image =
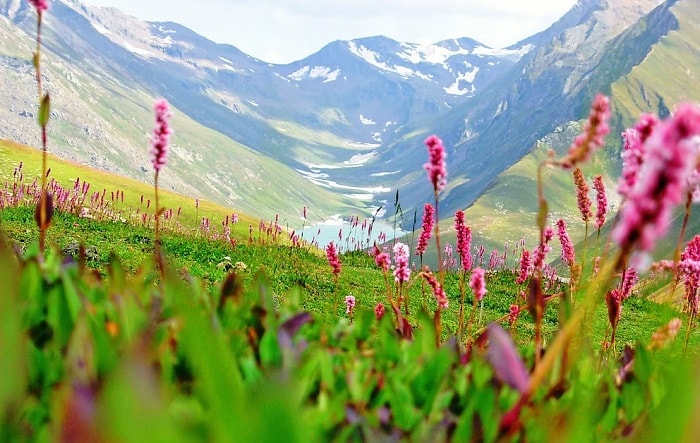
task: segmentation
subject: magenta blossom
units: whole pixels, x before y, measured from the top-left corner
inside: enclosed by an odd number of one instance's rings
[[[477,301],[481,301],[486,294],[487,293],[485,281],[485,270],[480,267],[476,267],[472,272],[470,282],[470,287],[474,293],[475,297]]]
[[[574,246],[566,230],[566,222],[562,219],[557,220],[558,234],[562,249],[562,253],[564,261],[566,262],[568,266],[572,266],[574,264],[575,258]]]
[[[156,173],[166,164],[169,145],[170,137],[173,132],[169,125],[168,120],[172,115],[167,100],[161,99],[156,102],[154,107],[156,123],[151,141],[151,148],[150,152],[152,157],[152,163]]]
[[[389,271],[391,266],[391,259],[388,253],[379,249],[375,242],[374,249],[375,264],[385,273]]]
[[[604,224],[606,220],[607,208],[607,198],[605,190],[605,186],[601,175],[594,177],[593,186],[596,192],[597,209],[596,214],[596,225],[599,230]]]
[[[516,280],[516,284],[521,284],[528,280],[527,279],[531,270],[532,266],[531,258],[529,250],[523,249],[520,261],[520,270],[518,278]]]
[[[345,297],[346,310],[346,314],[351,315],[354,311],[355,306],[356,304],[356,300],[354,296],[350,295],[349,295]]]
[[[333,241],[327,245],[326,250],[327,259],[330,266],[331,266],[333,275],[337,278],[341,271],[341,264],[339,259],[337,250]]]
[[[422,224],[422,231],[418,243],[416,251],[416,255],[422,256],[425,252],[427,248],[428,242],[431,238],[434,220],[433,219],[434,210],[432,204],[424,204],[424,210]]]
[[[471,246],[472,238],[471,230],[465,223],[465,214],[462,210],[456,212],[455,217],[455,227],[457,235],[457,250],[460,257],[462,269],[466,272],[472,268]]]
[[[374,310],[376,319],[379,320],[384,316],[385,312],[385,308],[383,304],[384,303],[378,303],[375,307],[375,309]]]
[[[623,163],[622,171],[618,185],[618,192],[622,197],[627,197],[636,183],[638,172],[643,162],[644,156],[644,144],[650,136],[659,122],[658,118],[651,114],[643,114],[640,118],[635,127],[627,130],[622,134],[624,141],[622,157]]]
[[[438,193],[444,189],[446,185],[446,178],[447,176],[445,159],[446,157],[445,149],[441,140],[436,135],[432,135],[425,140],[425,145],[427,146],[429,155],[429,162],[424,165],[424,167],[428,173],[429,179],[433,186],[435,193]]]
[[[599,93],[594,99],[588,119],[584,126],[583,133],[576,137],[567,156],[562,161],[562,166],[566,168],[570,168],[580,163],[587,161],[591,154],[596,150],[604,146],[605,142],[605,138],[609,132],[608,120],[611,116],[609,98]]]
[[[420,274],[424,277],[431,288],[436,299],[439,309],[443,310],[449,308],[449,303],[444,290],[433,273],[429,271],[425,271]]]
[[[688,104],[681,104],[671,118],[659,124],[646,141],[644,147],[645,152],[644,160],[638,174],[638,179],[628,196],[627,202],[620,211],[620,218],[612,233],[613,240],[627,252],[637,244],[642,251],[649,252],[654,248],[656,240],[663,237],[667,232],[674,207],[680,203],[686,195],[689,179],[693,170],[697,167],[698,153],[695,138],[700,135],[700,107]]]
[[[393,274],[397,283],[403,283],[408,282],[411,272],[409,265],[409,249],[407,245],[400,242],[397,242],[394,246],[393,250],[394,254],[395,269]]]
[[[29,0],[29,2],[37,11],[40,14],[49,9],[49,1],[47,0]]]

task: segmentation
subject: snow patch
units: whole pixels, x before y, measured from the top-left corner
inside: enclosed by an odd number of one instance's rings
[[[473,83],[477,74],[479,71],[479,67],[473,67],[472,71],[467,72],[465,73],[459,72],[456,78],[454,83],[448,87],[443,88],[446,93],[452,95],[456,95],[460,96],[468,94],[474,94],[475,90]],[[460,86],[464,81],[470,85],[465,89],[461,89]],[[466,63],[467,67],[472,67],[467,63]]]
[[[99,33],[103,35],[106,35],[111,34],[111,31],[101,25],[102,24],[91,22],[91,24],[95,30]]]
[[[374,173],[370,175],[373,177],[380,177],[398,174],[402,171],[398,170],[396,171],[386,172]]]
[[[128,51],[140,56],[148,58],[155,57],[157,55],[150,51],[139,48],[136,47],[127,42],[123,42],[123,47],[128,50]]]
[[[414,64],[424,63],[439,64],[446,68],[447,68],[446,61],[451,57],[457,55],[469,55],[470,53],[469,49],[459,47],[458,51],[432,44],[422,44],[418,45],[414,44],[403,43],[404,52],[396,54],[400,57]]]
[[[350,159],[343,162],[344,165],[351,167],[361,166],[365,164],[377,155],[377,151],[373,151],[368,153],[362,154],[357,154],[351,157]]]
[[[296,81],[301,81],[307,78],[312,79],[316,79],[318,78],[323,79],[323,83],[331,82],[336,80],[342,71],[339,69],[332,70],[331,68],[324,66],[313,66],[315,67],[305,66],[288,75],[289,78]]]
[[[504,49],[490,48],[482,46],[477,47],[473,50],[472,54],[479,56],[490,56],[508,58],[512,57],[518,59],[525,55],[533,49],[534,49],[534,45],[530,44],[526,44],[520,48],[514,49]]]
[[[351,41],[348,45],[350,52],[366,61],[367,63],[383,70],[397,74],[405,78],[412,77],[417,77],[426,80],[432,80],[433,76],[424,74],[419,71],[415,71],[409,68],[395,65],[391,66],[387,65],[385,62],[381,61],[381,56],[377,53],[367,48],[363,44],[358,47],[356,43]]]

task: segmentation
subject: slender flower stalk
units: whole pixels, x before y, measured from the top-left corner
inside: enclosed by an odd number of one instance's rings
[[[458,325],[458,339],[462,342],[464,327],[464,315],[466,295],[464,278],[466,273],[470,271],[473,265],[471,253],[471,248],[472,236],[470,228],[466,224],[464,211],[458,210],[455,214],[455,227],[457,238],[457,249],[460,259],[460,263],[462,271],[459,275],[460,307]]]
[[[434,213],[434,219],[439,221],[439,193],[445,188],[446,184],[447,171],[445,162],[446,156],[445,149],[440,138],[432,134],[425,140],[425,144],[428,148],[429,160],[424,166],[428,174],[429,180],[433,187],[434,198],[435,202]],[[442,262],[442,253],[440,241],[439,223],[434,223],[435,239],[438,257],[438,265],[441,282],[444,284],[444,274]]]
[[[53,213],[53,200],[52,195],[47,186],[47,178],[49,170],[47,166],[47,145],[48,141],[47,132],[47,126],[50,114],[50,97],[48,93],[44,95],[42,84],[41,55],[42,28],[43,14],[48,10],[49,6],[48,0],[29,0],[29,2],[35,9],[37,13],[37,26],[36,49],[33,58],[33,62],[35,70],[39,104],[38,120],[41,130],[42,157],[41,193],[35,213],[35,220],[39,228],[40,234],[39,243],[40,251],[44,252],[46,232],[50,226]]]
[[[155,236],[156,248],[159,249],[160,245],[160,216],[164,209],[160,207],[158,182],[161,168],[167,163],[167,157],[169,149],[170,138],[173,132],[169,125],[169,120],[172,116],[167,100],[161,99],[154,104],[155,118],[155,126],[153,132],[150,151],[152,164],[155,171],[154,185],[155,191]]]

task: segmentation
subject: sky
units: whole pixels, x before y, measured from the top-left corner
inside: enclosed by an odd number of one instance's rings
[[[508,46],[548,27],[572,7],[576,0],[355,0],[206,0],[84,0],[88,4],[116,7],[136,17],[151,21],[175,21],[216,42],[230,44],[250,55],[269,63],[289,63],[309,56],[330,42],[379,35],[383,35],[402,42],[431,43],[453,38],[470,37],[488,46],[498,48]]]

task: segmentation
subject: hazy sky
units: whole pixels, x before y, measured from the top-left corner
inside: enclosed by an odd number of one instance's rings
[[[575,0],[356,0],[196,0],[84,0],[90,4],[116,7],[134,16],[151,21],[176,21],[217,42],[232,44],[248,54],[268,62],[285,63],[304,58],[334,40],[344,40],[377,35],[384,35],[400,41],[419,43],[431,43],[456,37],[470,37],[492,47],[508,46],[548,27],[575,4]]]

